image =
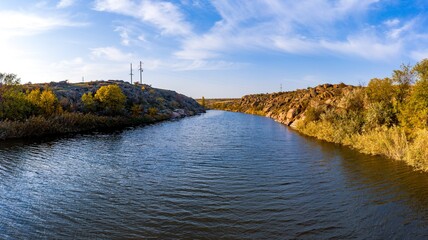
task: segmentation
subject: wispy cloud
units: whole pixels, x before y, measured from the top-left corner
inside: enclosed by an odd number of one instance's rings
[[[379,1],[375,0],[344,0],[336,1],[320,0],[298,1],[285,0],[253,1],[239,1],[217,0],[212,3],[222,18],[206,33],[189,37],[183,40],[182,48],[175,52],[175,56],[182,59],[192,60],[216,59],[227,53],[243,50],[253,49],[257,51],[270,50],[293,54],[316,54],[330,52],[337,54],[343,54],[371,59],[387,59],[398,54],[402,48],[401,34],[412,29],[412,23],[404,23],[400,26],[400,21],[395,19],[387,22],[382,26],[372,26],[378,28],[379,33],[387,32],[384,38],[379,34],[366,33],[366,28],[371,26],[363,25],[359,21],[366,21],[366,16]],[[346,22],[348,26],[342,26],[342,22]],[[362,34],[356,37],[355,32]]]
[[[115,28],[115,32],[118,32],[121,38],[121,44],[125,46],[129,46],[131,41],[130,38],[129,33],[129,29],[123,26],[120,26]]]
[[[60,0],[57,5],[56,7],[59,8],[67,8],[73,6],[75,4],[76,0]]]
[[[91,49],[91,54],[92,58],[109,60],[110,61],[123,62],[127,62],[131,61],[134,57],[134,55],[130,53],[126,53],[114,47],[99,47],[101,48],[97,48]]]
[[[85,25],[85,23],[74,22],[64,17],[47,16],[43,16],[30,13],[26,12],[8,11],[0,11],[0,38],[8,38],[18,36],[25,36],[32,35],[58,28],[65,27],[72,27]]]
[[[183,36],[191,33],[191,25],[185,20],[185,16],[176,5],[170,2],[166,1],[142,0],[137,3],[137,2],[129,0],[96,0],[94,10],[108,12],[125,15],[136,18],[144,22],[152,25],[160,29],[162,34],[171,35],[179,35]]]

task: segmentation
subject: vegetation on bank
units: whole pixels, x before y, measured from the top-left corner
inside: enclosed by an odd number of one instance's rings
[[[0,139],[16,138],[70,133],[87,131],[112,129],[136,125],[191,115],[203,112],[203,108],[194,100],[185,96],[172,91],[156,89],[146,85],[137,84],[133,85],[122,81],[100,81],[85,83],[70,84],[66,82],[43,84],[20,84],[20,79],[14,74],[0,74]]]
[[[295,128],[302,133],[324,140],[349,146],[367,154],[383,155],[396,160],[402,160],[419,169],[428,170],[428,58],[413,66],[402,65],[400,69],[394,70],[391,77],[381,79],[375,78],[371,80],[366,87],[355,87],[343,85],[324,86],[291,92],[245,96],[240,100],[231,102],[225,101],[212,104],[214,108],[258,114],[271,117]]]

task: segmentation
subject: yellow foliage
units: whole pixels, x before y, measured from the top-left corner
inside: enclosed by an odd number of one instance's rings
[[[408,163],[420,169],[427,170],[428,170],[428,131],[427,129],[423,129],[418,131],[414,140],[409,146],[409,150],[406,156],[406,159]]]
[[[26,97],[29,102],[33,105],[33,107],[37,108],[45,115],[50,116],[56,113],[61,113],[63,109],[59,106],[57,97],[55,95],[52,91],[47,89],[41,92],[40,89],[35,89],[28,93]]]
[[[125,107],[126,97],[118,85],[112,84],[113,85],[103,86],[99,89],[98,90],[95,95],[95,99],[100,102],[107,112],[113,113],[117,113],[123,111],[124,107]]]
[[[89,92],[82,95],[81,100],[84,105],[85,109],[88,111],[95,111],[96,105],[95,99],[94,98],[91,92]]]

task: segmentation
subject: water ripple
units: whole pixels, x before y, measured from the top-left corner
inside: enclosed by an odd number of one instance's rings
[[[346,148],[304,137],[269,119],[255,116],[217,111],[211,111],[201,116],[108,134],[92,134],[38,141],[17,141],[0,144],[0,239],[201,239],[390,239],[423,239],[428,237],[428,174],[413,171],[402,163],[360,154]]]

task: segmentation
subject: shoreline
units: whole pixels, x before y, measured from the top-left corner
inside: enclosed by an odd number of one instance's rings
[[[121,130],[131,127],[143,127],[149,125],[167,121],[172,121],[201,114],[204,112],[194,112],[196,113],[177,116],[169,116],[163,115],[136,117],[114,116],[100,116],[92,114],[74,113],[66,113],[61,115],[48,118],[38,116],[32,117],[24,121],[0,121],[0,143],[10,140],[17,140],[29,138],[50,137],[58,137],[70,134],[88,133]]]

